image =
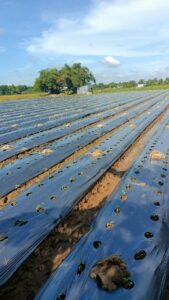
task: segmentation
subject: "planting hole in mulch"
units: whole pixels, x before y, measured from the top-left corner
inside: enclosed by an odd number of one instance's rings
[[[135,260],[141,260],[145,258],[146,256],[146,252],[143,250],[141,250],[134,255]]]

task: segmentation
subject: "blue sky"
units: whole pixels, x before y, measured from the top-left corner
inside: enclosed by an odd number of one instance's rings
[[[50,0],[0,0],[0,84],[33,84],[34,80],[41,68],[55,67],[59,68],[65,63],[81,62],[92,70],[98,82],[122,81],[143,78],[164,77],[169,76],[169,19],[168,15],[169,7],[169,0]]]

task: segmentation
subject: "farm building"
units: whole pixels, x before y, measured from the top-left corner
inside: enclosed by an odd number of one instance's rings
[[[137,88],[141,88],[145,87],[145,84],[143,83],[139,83],[141,84],[137,84]]]
[[[87,94],[92,92],[92,85],[89,84],[78,88],[77,90],[77,94]]]

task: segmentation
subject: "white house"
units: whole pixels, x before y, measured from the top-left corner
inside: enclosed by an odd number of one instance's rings
[[[137,87],[137,88],[141,88],[145,87],[145,84],[144,83],[140,83],[140,85],[138,82]]]

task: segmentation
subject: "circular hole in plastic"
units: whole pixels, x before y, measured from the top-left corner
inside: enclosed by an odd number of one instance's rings
[[[0,242],[1,242],[8,239],[8,236],[5,234],[0,234]]]
[[[61,189],[63,192],[67,191],[67,186],[62,186]]]
[[[77,274],[79,274],[79,275],[83,272],[85,268],[85,264],[84,263],[80,263],[78,266],[77,270]]]
[[[162,168],[162,170],[167,171],[167,168]]]
[[[61,294],[55,299],[58,300],[65,300],[66,299],[66,295],[65,294]]]
[[[16,220],[14,224],[16,226],[22,226],[27,224],[29,222],[25,220]]]
[[[162,191],[158,190],[155,192],[155,193],[160,196],[163,195]]]
[[[157,215],[151,215],[150,218],[152,221],[158,221],[159,220],[159,216]]]
[[[160,181],[157,183],[161,186],[163,186],[165,184],[161,181]]]
[[[69,181],[70,179],[70,182],[74,182],[75,181],[75,177],[70,177]]]
[[[115,213],[118,214],[121,212],[121,208],[120,207],[116,207],[114,210]]]
[[[135,260],[141,260],[145,258],[147,254],[146,253],[144,250],[141,250],[134,255]]]
[[[137,180],[135,177],[131,177],[131,181],[134,182],[138,181]]]
[[[28,192],[27,194],[26,192],[26,196],[32,195],[32,192]]]
[[[148,231],[146,232],[145,232],[144,236],[147,238],[152,238],[154,236],[152,232]]]
[[[127,190],[131,190],[132,186],[129,184],[127,184],[126,187]]]
[[[127,280],[124,286],[125,289],[132,289],[134,286],[135,285],[133,281],[129,279],[130,280]]]
[[[102,243],[100,242],[102,241],[97,241],[99,240],[93,242],[93,247],[97,249],[98,248],[100,247]]]
[[[44,207],[38,205],[36,208],[36,210],[39,214],[40,213],[44,211]]]
[[[53,194],[50,198],[50,200],[55,201],[56,201],[56,196],[54,195]]]

